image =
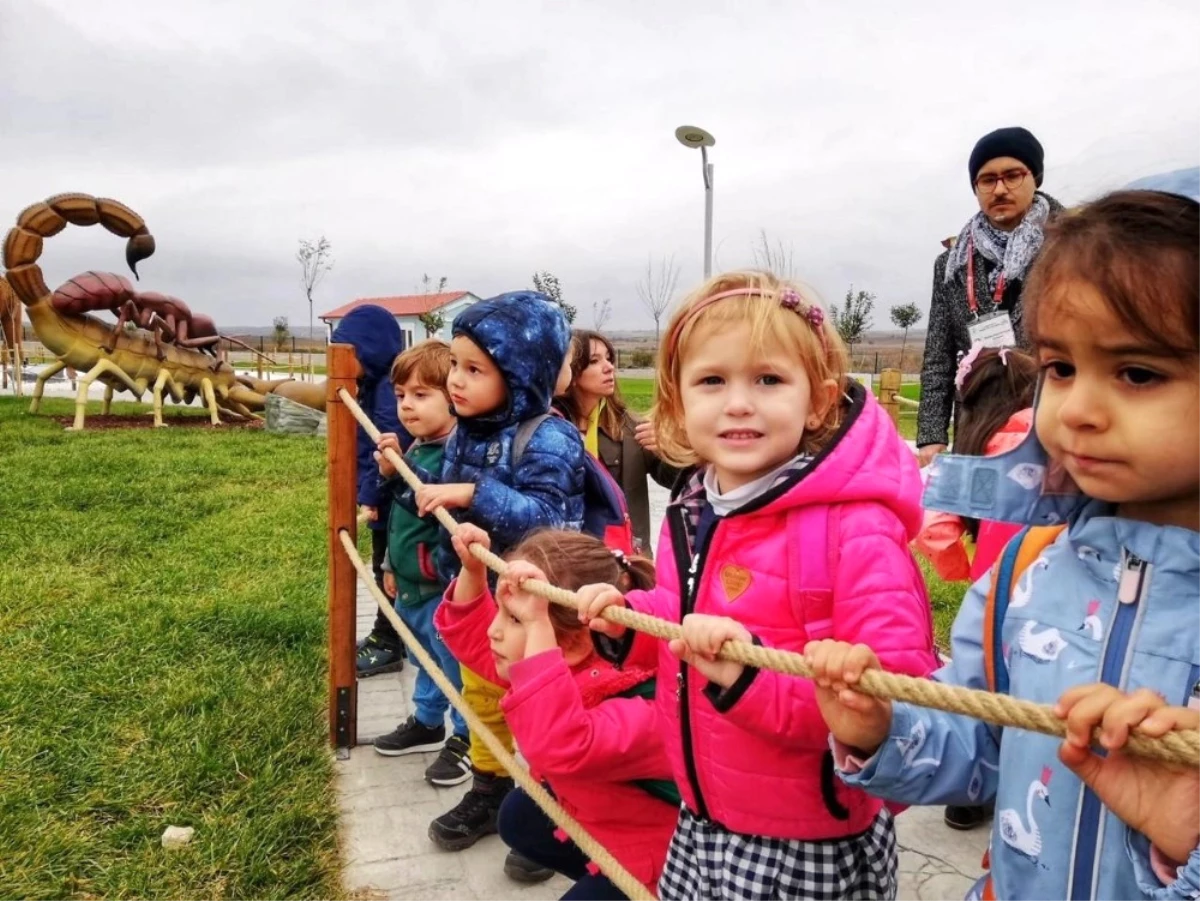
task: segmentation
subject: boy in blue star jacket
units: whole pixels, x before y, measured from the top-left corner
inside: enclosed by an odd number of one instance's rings
[[[458,428],[447,444],[440,477],[418,471],[417,475],[425,485],[415,496],[419,516],[440,505],[454,511],[457,519],[477,525],[491,535],[493,552],[502,555],[529,533],[542,528],[580,530],[584,507],[584,445],[578,430],[564,419],[552,415],[540,422],[514,466],[512,448],[520,423],[547,413],[569,348],[570,328],[559,307],[539,293],[519,290],[481,301],[458,315],[452,324],[451,367],[447,388],[458,419]],[[459,805],[433,822],[429,836],[446,850],[462,850],[496,829],[496,812],[513,783],[511,778],[473,734],[470,752],[474,784]],[[463,697],[512,751],[512,739],[498,705],[504,691],[463,668]],[[444,528],[435,561],[441,582],[450,584],[461,565]]]

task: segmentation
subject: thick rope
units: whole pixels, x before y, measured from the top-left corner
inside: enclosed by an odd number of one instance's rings
[[[874,669],[864,672],[855,690],[881,699],[901,701],[963,715],[997,725],[1017,728],[1062,738],[1066,735],[1066,724],[1049,707],[1003,694],[997,694]],[[1178,729],[1159,738],[1132,733],[1123,751],[1139,756],[1192,767],[1200,766],[1200,731]],[[722,659],[790,675],[812,678],[812,670],[799,653],[728,640],[717,655]],[[624,608],[608,607],[601,616],[608,621],[667,640],[683,637],[681,625]],[[560,605],[578,610],[579,602],[575,594],[538,580],[524,580],[521,587]],[[380,433],[346,390],[340,389],[339,396],[373,440],[378,441]],[[414,490],[423,485],[400,455],[388,448],[385,456]],[[469,550],[492,570],[503,576],[508,567],[503,559],[475,544]],[[432,512],[452,535],[459,525],[443,507]],[[1099,742],[1100,728],[1093,732],[1093,743]]]
[[[495,757],[545,813],[552,819],[622,892],[630,898],[642,901],[654,901],[655,896],[617,861],[606,848],[590,835],[508,751],[501,742],[479,718],[394,610],[391,604],[375,582],[374,575],[362,559],[348,532],[343,528],[339,533],[339,538],[362,584],[368,588],[379,607],[426,672],[465,719],[472,733],[483,741]]]

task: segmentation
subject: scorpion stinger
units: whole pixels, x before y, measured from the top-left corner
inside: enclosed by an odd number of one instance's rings
[[[137,263],[150,257],[155,251],[155,238],[145,230],[143,225],[143,232],[130,237],[126,246],[126,262],[137,280],[141,280],[137,270]]]

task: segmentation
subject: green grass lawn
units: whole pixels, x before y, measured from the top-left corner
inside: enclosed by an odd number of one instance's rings
[[[28,400],[0,399],[0,765],[0,895],[7,897],[277,898],[339,896],[336,808],[325,718],[326,573],[324,443],[251,430],[178,429],[68,433],[46,415],[26,415]],[[193,845],[170,853],[159,846],[167,825],[195,826]],[[47,400],[44,413],[70,414],[69,401]],[[146,412],[147,406],[117,403],[113,413]]]

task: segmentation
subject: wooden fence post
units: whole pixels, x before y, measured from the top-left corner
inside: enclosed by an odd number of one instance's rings
[[[880,382],[879,399],[895,426],[899,429],[899,410],[900,404],[897,398],[901,388],[902,374],[899,369],[884,369],[880,375]]]
[[[356,573],[337,534],[343,529],[357,542],[356,497],[357,423],[338,395],[340,387],[356,397],[356,382],[360,369],[353,346],[338,344],[330,347],[326,403],[327,425],[327,458],[329,541],[329,696],[330,740],[340,757],[348,757],[350,748],[357,744],[357,686],[355,660],[356,596]]]

